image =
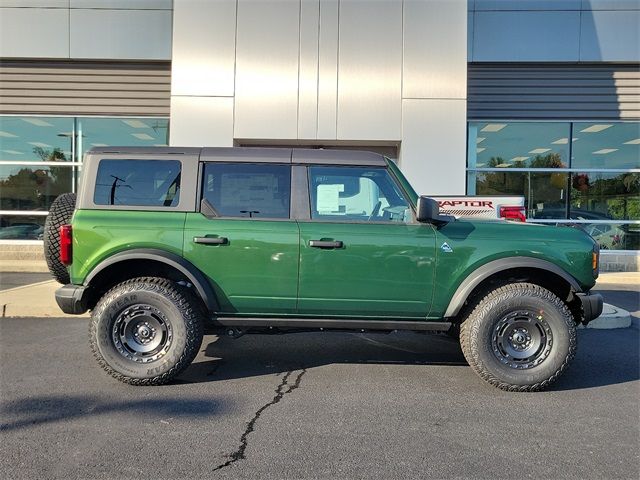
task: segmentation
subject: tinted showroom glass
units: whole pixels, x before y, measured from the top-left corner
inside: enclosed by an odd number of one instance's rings
[[[145,206],[170,207],[176,206],[179,201],[181,165],[179,161],[171,160],[113,160],[103,159],[99,164],[94,197],[94,204],[100,205]]]
[[[209,202],[218,216],[248,218],[289,218],[290,202],[291,168],[287,165],[247,164],[207,163],[204,170],[203,187],[203,198]]]
[[[386,169],[382,168],[330,167],[310,167],[310,185],[312,218],[339,221],[405,222],[411,220],[408,203]]]

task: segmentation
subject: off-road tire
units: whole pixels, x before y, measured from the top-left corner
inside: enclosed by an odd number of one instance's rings
[[[461,325],[460,340],[462,351],[468,363],[477,374],[490,384],[503,390],[525,392],[543,390],[557,380],[566,369],[575,355],[577,345],[576,326],[573,316],[566,304],[551,292],[537,285],[526,283],[516,283],[496,288],[480,299]],[[539,364],[522,369],[509,366],[495,347],[496,332],[504,318],[521,311],[531,312],[551,330],[549,336],[552,340],[547,355]]]
[[[92,313],[89,332],[90,345],[94,356],[102,368],[113,377],[125,383],[140,386],[161,385],[167,383],[189,366],[197,354],[201,345],[203,336],[204,312],[202,304],[188,289],[166,279],[153,277],[142,277],[128,280],[115,286],[100,299]],[[161,313],[170,326],[171,335],[167,350],[160,358],[144,363],[125,357],[117,348],[123,349],[123,342],[119,342],[117,323],[129,311],[143,306],[148,307]]]
[[[69,273],[67,267],[60,262],[60,226],[70,223],[72,215],[74,211],[76,202],[76,193],[65,193],[58,196],[51,205],[49,213],[45,220],[43,241],[44,245],[44,256],[49,270],[53,276],[59,283],[66,284],[70,283]]]

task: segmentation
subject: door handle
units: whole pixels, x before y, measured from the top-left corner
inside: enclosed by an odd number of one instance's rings
[[[344,245],[342,241],[335,241],[315,240],[309,240],[309,246],[316,248],[329,249],[342,248]]]
[[[193,239],[194,243],[209,245],[225,245],[229,243],[228,238],[224,237],[194,237]]]

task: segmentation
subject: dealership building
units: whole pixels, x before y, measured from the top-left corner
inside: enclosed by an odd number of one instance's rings
[[[306,146],[310,148],[358,148],[382,153],[395,160],[421,194],[440,195],[525,195],[528,218],[536,222],[578,224],[600,242],[605,270],[637,270],[640,241],[640,0],[0,0],[0,271],[25,267],[41,248],[42,228],[49,206],[58,194],[76,190],[84,152],[95,146]]]

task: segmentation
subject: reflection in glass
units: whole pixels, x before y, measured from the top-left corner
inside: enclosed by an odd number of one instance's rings
[[[469,172],[469,184],[476,184],[476,195],[524,195],[528,218],[566,219],[566,206],[568,174],[564,173],[516,172],[503,171],[505,172]]]
[[[582,229],[594,239],[599,245],[601,250],[636,250],[640,249],[640,225],[634,224],[606,223],[608,224],[598,223],[596,224],[577,224],[573,227]]]
[[[640,123],[636,122],[609,123],[603,122],[579,122],[574,124],[573,131],[573,140],[572,167],[590,169],[627,169],[640,168]]]
[[[55,198],[60,194],[72,191],[73,170],[71,166],[62,164],[58,166],[46,166],[4,165],[0,166],[0,210],[47,210]]]
[[[570,218],[577,218],[582,215],[586,219],[592,218],[626,220],[640,220],[640,173],[577,173],[572,175],[571,186],[572,185]]]
[[[565,168],[569,166],[569,150],[570,122],[503,122],[499,123],[477,122],[470,122],[469,129],[468,168]]]
[[[81,156],[92,147],[113,146],[166,146],[168,142],[168,119],[158,118],[78,118],[79,130],[82,134],[81,143]]]
[[[0,215],[0,240],[42,240],[44,228],[45,216],[33,216],[11,215]]]
[[[74,131],[74,118],[46,117],[26,117],[0,116],[0,161],[73,161],[71,153]]]

